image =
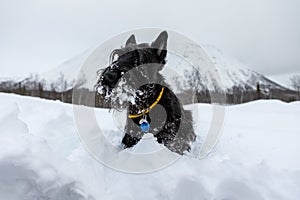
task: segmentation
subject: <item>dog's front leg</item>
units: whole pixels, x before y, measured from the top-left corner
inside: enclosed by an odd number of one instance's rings
[[[122,144],[125,150],[125,148],[130,148],[132,147],[140,141],[141,137],[135,137],[127,133],[126,133],[123,138],[122,140]]]
[[[127,148],[133,147],[135,145],[140,141],[143,136],[143,134],[140,130],[138,126],[134,123],[132,119],[128,119],[126,124],[125,133],[125,134],[122,140],[122,145],[124,149]]]

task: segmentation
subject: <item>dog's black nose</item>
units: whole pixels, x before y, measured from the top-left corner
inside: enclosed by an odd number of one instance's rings
[[[116,72],[107,72],[101,77],[103,77],[101,83],[101,85],[105,86],[111,89],[113,89],[117,83],[119,79],[119,74]]]
[[[105,75],[105,79],[109,82],[113,82],[117,79],[118,75],[116,72],[107,72]]]

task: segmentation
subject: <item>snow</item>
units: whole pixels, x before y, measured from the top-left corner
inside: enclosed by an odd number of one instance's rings
[[[60,102],[0,93],[0,199],[85,199],[105,199],[109,200],[124,199],[224,199],[236,200],[241,199],[251,200],[270,199],[299,199],[300,193],[300,161],[299,157],[300,133],[299,127],[300,115],[300,102],[286,103],[275,100],[261,100],[239,105],[226,107],[226,119],[223,129],[222,136],[213,151],[205,158],[201,160],[184,156],[166,168],[151,173],[139,174],[123,173],[104,166],[95,160],[87,152],[81,143],[76,131],[72,105]],[[211,105],[205,104],[187,105],[190,110],[199,110],[197,135],[208,130],[212,112]],[[112,119],[106,109],[96,109],[100,121],[104,122],[106,130],[110,130],[113,125]],[[144,149],[142,142],[136,149],[147,150],[151,150],[151,144],[147,145]],[[112,135],[108,133],[106,137],[114,139],[118,135]],[[117,130],[114,126],[112,134],[118,134]],[[154,139],[147,135],[150,139],[148,143],[153,143]]]

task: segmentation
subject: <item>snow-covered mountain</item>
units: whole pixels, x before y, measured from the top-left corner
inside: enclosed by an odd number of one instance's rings
[[[286,88],[268,78],[235,59],[231,58],[215,47],[210,45],[202,45],[202,46],[213,62],[219,75],[216,77],[215,68],[207,69],[199,68],[201,82],[198,87],[201,89],[208,89],[204,87],[209,86],[209,89],[215,88],[216,89],[220,88],[224,90],[229,90],[235,87],[251,89],[256,89],[257,83],[259,83],[262,88],[273,88],[286,90]],[[90,51],[85,51],[85,52],[63,63],[59,66],[50,71],[47,72],[40,75],[40,79],[45,79],[49,83],[54,83],[62,74],[69,83],[75,80],[79,76],[80,78],[80,69],[81,65],[88,56]],[[186,62],[178,62],[169,56],[167,66],[171,68],[175,65],[177,72],[181,70],[181,75],[186,74],[186,72],[191,72],[191,68],[181,65],[186,65]],[[86,79],[85,86],[87,88],[92,88],[96,82],[98,69],[94,69],[94,77]],[[174,78],[176,75],[166,69],[164,74],[169,82],[174,83]],[[193,46],[191,45],[186,49],[184,57],[185,59],[189,60],[189,56],[193,56]],[[83,73],[81,77],[86,77]]]
[[[280,84],[285,86],[286,87],[290,89],[294,89],[291,79],[293,79],[291,78],[297,75],[300,75],[300,71],[295,71],[297,72],[287,73],[280,74],[268,75],[268,76],[270,79],[275,80]]]
[[[0,84],[2,82],[11,81],[18,82],[23,80],[27,77],[26,76],[22,77],[17,76],[13,77],[0,77]]]
[[[78,79],[77,77],[80,70],[81,65],[87,57],[89,54],[89,50],[87,50],[80,54],[78,55],[68,60],[67,60],[60,65],[51,70],[50,70],[39,75],[39,78],[46,81],[46,87],[48,88],[52,87],[50,85],[54,83],[55,84],[63,75],[63,79],[69,83],[68,87],[72,87],[73,84],[76,79]]]
[[[257,83],[259,83],[262,89],[274,88],[284,90],[288,88],[281,85],[261,74],[253,70],[249,67],[238,61],[226,55],[219,49],[211,45],[202,45],[203,53],[208,55],[215,66],[210,68],[206,67],[201,67],[197,69],[199,73],[192,81],[196,86],[200,90],[206,89],[213,90],[221,89],[225,91],[237,87],[240,89],[256,89]],[[46,88],[53,87],[50,85],[57,84],[62,79],[68,83],[67,86],[69,90],[75,83],[75,80],[81,79],[81,86],[92,90],[97,80],[97,71],[102,68],[106,67],[108,63],[108,58],[98,58],[94,55],[93,60],[91,63],[91,68],[87,70],[82,68],[82,65],[90,55],[91,50],[85,50],[82,54],[78,55],[73,58],[66,61],[52,70],[39,75],[40,80],[45,80]],[[186,80],[192,78],[193,68],[187,65],[190,64],[179,57],[174,57],[170,52],[168,55],[168,61],[164,71],[162,73],[175,90],[179,89],[179,87],[184,89],[187,88]],[[183,54],[184,59],[188,61],[194,56],[199,57],[198,55],[195,55],[195,46],[192,44],[185,47]]]
[[[220,50],[214,46],[210,45],[202,45],[204,52],[203,54],[207,54],[213,63],[213,66],[208,63],[203,63],[208,65],[206,66],[201,66],[197,68],[197,72],[193,71],[191,67],[186,69],[185,73],[187,80],[191,82],[190,84],[182,83],[182,85],[191,85],[195,86],[200,90],[206,89],[211,90],[222,90],[226,91],[234,88],[238,88],[241,90],[247,90],[251,89],[256,90],[258,83],[261,89],[277,89],[284,90],[288,89],[281,85],[261,74],[255,71],[246,65],[231,57],[226,55]],[[191,43],[186,49],[183,55],[185,59],[190,60],[194,60],[196,63],[199,59],[203,59],[203,55],[201,57],[195,53],[197,47]],[[178,68],[186,68],[182,66]]]
[[[230,89],[234,87],[240,87],[244,88],[247,87],[255,90],[258,82],[262,88],[277,89],[283,89],[283,90],[287,89],[274,81],[259,73],[255,71],[246,65],[242,63],[237,60],[225,55],[222,51],[213,46],[207,45],[206,44],[205,49],[214,63],[221,77],[225,89]]]

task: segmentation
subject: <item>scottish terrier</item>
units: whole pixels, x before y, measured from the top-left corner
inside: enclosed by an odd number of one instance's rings
[[[113,107],[119,107],[115,104],[120,101],[120,94],[113,92],[121,89],[121,91],[132,98],[127,98],[125,103],[120,103],[124,106],[128,108],[127,113],[127,119],[125,129],[125,133],[123,137],[121,146],[125,149],[132,147],[140,141],[144,134],[148,132],[152,134],[157,138],[157,142],[162,144],[170,150],[181,155],[186,151],[191,150],[191,144],[196,138],[193,127],[193,121],[191,112],[184,109],[179,100],[166,82],[165,78],[162,76],[161,71],[166,63],[167,51],[167,43],[168,35],[166,31],[162,31],[159,35],[156,40],[150,44],[146,43],[137,44],[134,34],[130,36],[124,47],[115,50],[111,53],[110,60],[110,65],[100,72],[97,84],[96,83],[97,92],[103,96],[105,100],[111,102]],[[126,83],[123,86],[120,82]]]

